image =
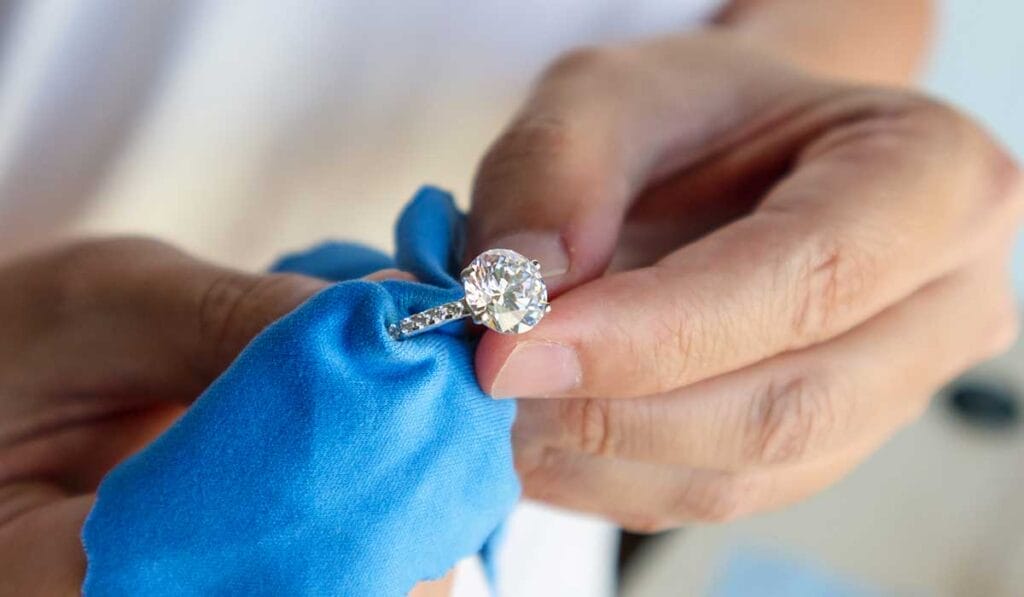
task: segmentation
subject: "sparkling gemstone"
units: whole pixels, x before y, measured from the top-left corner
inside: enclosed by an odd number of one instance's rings
[[[514,251],[503,249],[492,249],[480,254],[461,273],[466,295],[465,300],[475,321],[501,333],[523,333],[534,327],[548,310],[547,291],[537,263]]]

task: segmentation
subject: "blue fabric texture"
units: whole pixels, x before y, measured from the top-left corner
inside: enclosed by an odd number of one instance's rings
[[[387,336],[385,325],[408,314],[457,298],[461,290],[451,274],[458,268],[463,218],[445,192],[425,187],[406,208],[396,228],[397,266],[417,275],[423,283],[346,281],[329,287],[262,332],[166,433],[144,450],[115,468],[103,481],[82,533],[88,561],[84,592],[89,595],[403,595],[418,581],[440,577],[461,558],[482,551],[519,498],[519,485],[513,469],[510,431],[515,413],[514,401],[493,401],[476,384],[472,363],[472,345],[458,325],[399,342]],[[389,259],[353,245],[329,244],[278,263],[277,270],[311,272],[324,277],[348,277],[392,264]]]

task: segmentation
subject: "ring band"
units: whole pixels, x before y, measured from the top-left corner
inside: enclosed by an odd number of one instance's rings
[[[466,317],[470,315],[469,309],[463,298],[428,309],[405,318],[399,322],[390,325],[388,329],[389,333],[394,339],[399,340],[423,333],[446,324]]]
[[[388,332],[395,340],[402,340],[470,316],[474,322],[504,334],[521,334],[533,328],[551,310],[547,298],[547,289],[540,271],[540,264],[508,249],[491,249],[478,256],[460,273],[465,297],[414,314],[388,326]]]

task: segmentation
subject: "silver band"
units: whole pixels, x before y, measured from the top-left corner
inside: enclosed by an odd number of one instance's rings
[[[506,249],[489,249],[478,256],[460,272],[464,295],[461,299],[427,309],[387,326],[386,331],[395,340],[405,339],[467,317],[472,317],[474,322],[502,334],[522,334],[532,329],[549,310],[547,289],[540,271],[540,264],[514,251]]]
[[[389,326],[388,331],[392,338],[400,340],[437,328],[448,323],[462,319],[472,314],[464,298],[431,308],[407,317]]]

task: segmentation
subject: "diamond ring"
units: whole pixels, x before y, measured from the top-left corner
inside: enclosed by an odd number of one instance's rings
[[[480,254],[460,273],[465,294],[463,298],[419,312],[389,326],[388,333],[396,340],[404,339],[466,317],[495,331],[507,334],[521,334],[533,328],[550,309],[547,298],[547,289],[540,272],[540,264],[514,251],[506,249],[491,249]]]

